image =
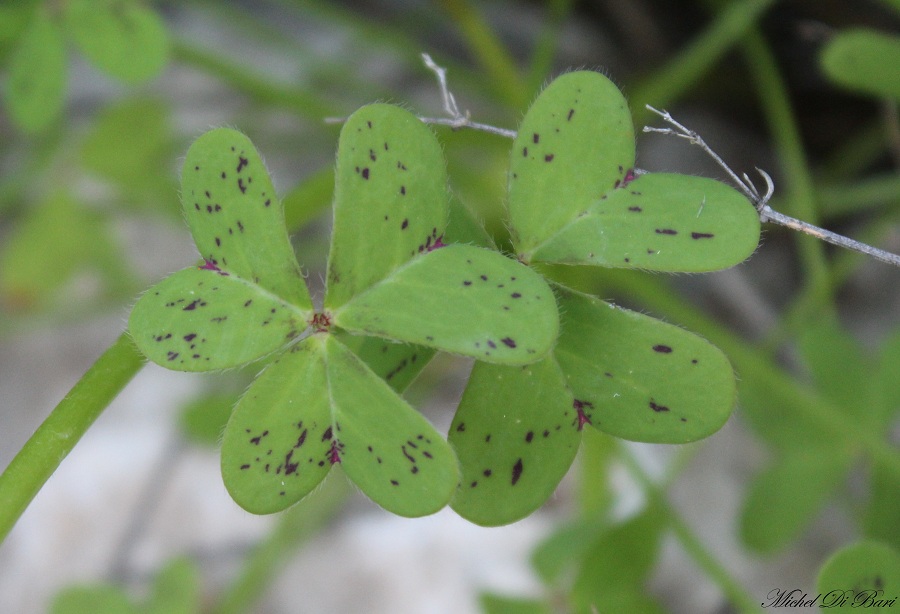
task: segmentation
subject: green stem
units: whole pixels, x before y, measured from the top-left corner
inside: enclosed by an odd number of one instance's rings
[[[2,542],[36,494],[92,424],[144,364],[144,360],[127,333],[123,333],[90,368],[40,426],[0,476],[0,542]]]
[[[649,120],[651,114],[643,105],[650,104],[658,108],[664,108],[688,89],[720,59],[731,47],[735,45],[766,9],[773,4],[775,0],[747,0],[731,3],[718,14],[711,26],[707,29],[673,59],[656,71],[654,75],[632,88],[631,105],[635,125],[641,126]]]
[[[758,603],[730,573],[706,548],[694,532],[684,521],[679,514],[669,503],[664,493],[642,468],[626,445],[618,445],[619,456],[630,473],[640,485],[650,501],[665,513],[669,525],[675,535],[688,555],[722,591],[727,598],[742,612],[756,612],[760,610]]]
[[[507,50],[494,34],[475,7],[467,0],[442,0],[441,4],[460,29],[474,55],[496,85],[498,91],[511,107],[520,108],[527,103],[527,93],[514,60]]]
[[[858,181],[848,185],[844,184],[825,186],[819,189],[819,199],[823,215],[834,216],[853,214],[890,203],[897,204],[900,193],[900,174],[895,173],[881,175]]]
[[[261,77],[252,69],[227,60],[212,52],[206,51],[180,40],[175,40],[172,45],[173,55],[176,60],[192,66],[217,77],[231,86],[249,96],[255,101],[287,109],[303,117],[319,120],[331,114],[331,107],[327,104],[303,90],[285,85],[277,84]]]

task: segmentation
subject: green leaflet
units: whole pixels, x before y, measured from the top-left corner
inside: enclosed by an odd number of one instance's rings
[[[900,555],[897,551],[882,543],[873,541],[861,541],[843,548],[833,555],[820,570],[817,580],[817,590],[822,596],[817,605],[831,609],[853,611],[872,609],[895,609],[900,591]]]
[[[532,253],[532,260],[576,264],[589,264],[663,271],[713,271],[737,264],[751,255],[758,244],[760,228],[758,214],[752,205],[737,191],[720,182],[705,178],[670,174],[648,174],[606,194],[557,234],[549,238]]]
[[[384,278],[417,254],[435,245],[440,239],[447,225],[449,197],[444,164],[440,146],[430,129],[409,112],[392,105],[378,104],[364,107],[350,117],[341,131],[337,160],[332,245],[328,265],[328,285],[325,301],[325,309],[336,309]]]
[[[509,212],[516,250],[523,261],[585,264],[664,271],[711,271],[733,266],[750,256],[758,243],[760,226],[757,212],[739,192],[719,182],[702,178],[665,174],[649,174],[633,178],[634,138],[628,107],[615,85],[598,73],[582,71],[563,75],[546,88],[531,107],[521,125],[511,153],[509,188]]]
[[[773,553],[783,548],[794,539],[807,525],[838,484],[845,478],[852,456],[838,446],[796,449],[779,460],[777,464],[756,476],[749,489],[741,511],[740,531],[743,541],[751,548],[761,553]]]
[[[540,362],[522,367],[507,367],[478,362],[474,366],[466,389],[450,428],[449,441],[456,451],[462,467],[461,485],[452,503],[453,509],[463,517],[479,525],[494,526],[514,522],[530,514],[548,499],[568,469],[578,449],[581,427],[562,373],[551,357]]]
[[[317,335],[294,345],[258,376],[238,403],[226,428],[222,444],[221,467],[224,482],[233,499],[244,509],[257,514],[273,513],[285,509],[313,490],[325,477],[331,468],[330,453],[334,439],[324,348],[321,336]]]
[[[133,308],[129,321],[129,328],[138,347],[153,362],[171,369],[186,371],[208,371],[238,366],[259,358],[279,348],[300,334],[306,327],[308,314],[285,302],[251,282],[217,271],[194,267],[176,272],[146,292]]]
[[[596,428],[618,437],[631,440],[658,443],[684,443],[704,438],[717,431],[730,416],[735,401],[735,382],[732,370],[726,358],[719,349],[692,333],[641,314],[622,309],[592,297],[560,288],[558,295],[562,319],[560,336],[554,354],[580,407]]]
[[[168,62],[169,52],[169,42],[164,23],[156,13],[142,4],[133,0],[71,0],[65,4],[65,17],[68,31],[84,55],[101,70],[127,83],[138,83],[152,78],[159,74]]]
[[[532,104],[521,124],[512,148],[508,192],[509,213],[516,249],[528,259],[532,251],[568,224],[604,194],[620,184],[634,164],[634,136],[631,117],[623,96],[616,86],[600,73],[579,71],[562,75],[553,81]]]
[[[65,97],[66,75],[66,55],[64,39],[59,29],[43,11],[39,11],[21,36],[18,45],[10,60],[9,75],[6,84],[6,104],[11,118],[19,128],[28,132],[37,132],[49,126],[61,113]]]
[[[824,73],[835,83],[848,89],[875,96],[900,99],[900,73],[888,67],[900,65],[900,36],[859,28],[840,32],[832,37],[822,51],[821,64]]]
[[[330,337],[326,342],[328,361],[328,375],[335,427],[336,444],[342,468],[350,479],[371,499],[392,513],[409,517],[424,516],[438,511],[448,503],[458,483],[458,473],[455,456],[447,443],[427,420],[404,401],[349,350]]]
[[[283,210],[260,156],[248,138],[235,130],[220,128],[208,132],[197,139],[188,150],[182,172],[182,200],[184,212],[200,254],[209,264],[250,281],[304,310],[312,310],[312,305],[307,288],[295,259],[284,223]]]
[[[558,313],[552,292],[540,276],[528,268],[497,253],[471,246],[451,245],[417,257],[386,279],[355,298],[334,313],[334,323],[347,330],[406,341],[501,364],[529,364],[546,354],[556,338]]]
[[[333,464],[339,464],[351,480],[369,497],[389,511],[404,516],[421,516],[436,512],[448,502],[457,483],[456,461],[448,445],[423,417],[398,396],[353,353],[329,335],[314,335],[289,350],[259,376],[239,403],[227,427],[222,448],[222,470],[225,483],[234,500],[253,513],[268,513],[283,510],[310,492],[325,476]]]

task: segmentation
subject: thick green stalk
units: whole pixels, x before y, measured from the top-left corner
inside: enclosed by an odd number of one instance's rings
[[[441,4],[460,29],[474,56],[495,83],[498,91],[509,105],[515,108],[519,108],[527,104],[527,93],[514,60],[508,51],[490,29],[475,6],[467,0],[442,0]]]
[[[763,13],[776,0],[746,0],[731,3],[717,15],[713,23],[689,45],[669,62],[657,70],[654,75],[632,88],[631,105],[635,125],[642,126],[650,117],[650,113],[643,107],[646,103],[658,108],[664,108],[688,89],[720,59],[728,50],[734,46]]]
[[[125,386],[137,373],[145,361],[127,333],[123,333],[90,368],[40,426],[0,476],[0,543],[5,538],[33,498],[92,424]]]
[[[624,463],[630,474],[635,478],[650,501],[665,513],[669,526],[682,546],[690,557],[721,590],[734,606],[742,613],[760,611],[758,600],[754,598],[706,548],[694,532],[684,521],[679,514],[669,503],[664,493],[643,469],[626,446],[619,444],[619,457]]]

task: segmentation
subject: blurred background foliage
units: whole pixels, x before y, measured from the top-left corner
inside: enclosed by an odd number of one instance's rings
[[[189,142],[211,125],[234,125],[249,135],[266,158],[285,201],[286,219],[315,292],[325,266],[337,125],[324,122],[374,100],[397,102],[424,116],[441,116],[439,93],[419,54],[427,52],[448,69],[451,89],[474,120],[513,129],[544,82],[568,68],[596,68],[622,86],[638,127],[654,120],[643,105],[665,108],[704,137],[739,173],[758,165],[776,178],[773,208],[895,252],[900,251],[900,71],[900,4],[895,0],[497,0],[260,1],[14,0],[0,5],[0,60],[3,95],[0,129],[0,336],[121,313],[144,287],[194,258],[178,207],[176,170]],[[747,552],[765,561],[795,545],[826,504],[846,511],[842,537],[821,541],[827,552],[858,536],[900,548],[900,455],[896,449],[900,403],[900,271],[778,228],[768,228],[756,256],[740,267],[712,275],[675,277],[577,267],[552,272],[573,286],[665,319],[705,336],[727,353],[740,379],[736,422],[763,458],[740,477],[745,496],[733,526]],[[667,596],[646,591],[665,534],[672,535],[722,597],[723,611],[755,609],[762,598],[741,585],[672,503],[695,455],[704,463],[703,442],[673,449],[663,476],[650,476],[632,447],[594,432],[583,442],[576,484],[558,530],[534,553],[533,564],[547,591],[542,599],[484,594],[485,612],[670,612]],[[271,537],[254,550],[229,591],[200,600],[201,570],[188,560],[175,560],[158,574],[146,600],[137,601],[113,585],[71,588],[59,595],[52,609],[60,614],[94,611],[101,598],[108,612],[252,611],[274,568],[330,517],[347,492],[338,482],[282,516]],[[509,141],[495,135],[437,127],[458,204],[480,221],[498,246],[509,246],[502,208]],[[206,379],[210,392],[183,408],[184,445],[213,445],[244,380],[233,377]],[[638,167],[722,177],[709,160],[676,139],[648,135],[638,141]],[[636,516],[620,517],[610,476],[617,467],[627,469],[648,503]],[[406,393],[415,404],[444,383],[439,360]],[[3,446],[16,451],[23,441],[4,441]],[[10,411],[39,412],[44,408],[20,407]]]

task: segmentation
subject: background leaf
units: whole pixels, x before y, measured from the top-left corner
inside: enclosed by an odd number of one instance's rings
[[[526,364],[540,359],[550,348],[556,337],[558,315],[552,292],[540,276],[526,267],[495,252],[469,246],[453,245],[422,255],[345,305],[334,314],[334,323],[347,330],[419,344],[502,364]]]
[[[66,27],[83,54],[101,70],[127,83],[138,83],[155,77],[164,69],[169,57],[169,41],[164,22],[154,11],[141,3],[133,0],[71,0],[65,4]]]
[[[483,593],[480,597],[480,603],[484,614],[552,614],[552,609],[547,604],[537,600],[504,596],[487,593]]]
[[[176,207],[177,187],[171,179],[171,161],[175,158],[173,133],[167,108],[161,101],[143,98],[124,101],[104,110],[81,146],[81,162],[86,170],[117,187],[119,198],[152,210],[181,216]]]
[[[38,309],[63,305],[70,310],[76,302],[64,286],[80,274],[99,274],[103,288],[94,292],[94,297],[132,290],[133,276],[119,257],[120,246],[113,240],[107,219],[101,214],[86,208],[65,193],[57,193],[42,201],[25,216],[6,238],[0,250],[0,300],[11,311]]]
[[[860,28],[846,30],[833,36],[822,51],[821,64],[824,73],[835,83],[848,89],[875,96],[900,99],[900,75],[887,67],[900,65],[900,36]]]
[[[636,516],[603,532],[586,553],[572,590],[572,599],[578,612],[588,613],[595,609],[601,612],[640,612],[649,614],[662,611],[658,604],[646,595],[645,582],[659,554],[660,539],[666,523],[657,509],[648,508]]]
[[[440,146],[430,129],[409,112],[393,105],[377,104],[361,108],[348,119],[341,131],[337,160],[332,245],[328,263],[328,279],[325,303],[326,309],[336,309],[383,279],[414,256],[433,246],[442,236],[447,224],[449,195],[446,186],[447,180]]]
[[[19,128],[28,132],[37,132],[47,127],[59,117],[65,101],[67,59],[63,36],[56,24],[42,11],[37,11],[22,35],[10,60],[9,71],[5,90],[6,106],[11,118]]]
[[[181,433],[192,442],[207,446],[218,446],[225,427],[235,406],[239,399],[239,395],[223,393],[212,393],[193,400],[187,404],[181,409],[180,422]]]
[[[731,366],[720,350],[703,339],[682,329],[567,289],[559,288],[558,295],[562,320],[560,337],[554,352],[571,390],[596,428],[615,436],[631,440],[659,443],[683,443],[703,438],[717,431],[728,419],[734,406],[735,384]]]
[[[169,562],[157,575],[154,582],[152,594],[142,610],[146,614],[197,614],[201,613],[200,576],[198,568],[190,559],[180,558]]]
[[[139,614],[139,609],[133,605],[125,592],[118,587],[103,585],[95,586],[73,586],[65,589],[56,595],[50,607],[50,614],[94,614],[101,612],[112,614]]]
[[[817,591],[823,595],[822,603],[832,609],[854,610],[873,608],[893,608],[900,591],[900,556],[895,550],[881,543],[869,541],[863,541],[843,548],[833,555],[820,570],[817,581]]]
[[[571,464],[578,449],[581,427],[562,373],[552,357],[524,367],[507,367],[478,362],[474,366],[447,437],[457,453],[462,470],[461,485],[452,503],[453,509],[463,517],[479,525],[494,526],[510,523],[525,517],[542,505],[551,495]]]
[[[742,262],[753,253],[759,241],[760,223],[756,209],[739,192],[720,182],[705,178],[661,173],[654,173],[640,176],[626,185],[606,193],[574,220],[537,248],[530,257],[536,261],[584,264],[663,271],[711,271],[726,268]]]
[[[624,98],[618,88],[606,77],[596,72],[578,71],[565,74],[554,80],[533,103],[522,122],[512,148],[509,175],[509,213],[516,251],[530,261],[533,250],[572,221],[605,193],[620,183],[634,164],[634,136],[631,117]]]
[[[777,463],[756,476],[750,486],[741,511],[740,524],[740,535],[746,545],[758,552],[770,554],[783,548],[800,534],[837,486],[846,476],[850,460],[849,453],[839,448],[829,447],[825,448],[801,448],[780,458]]]

